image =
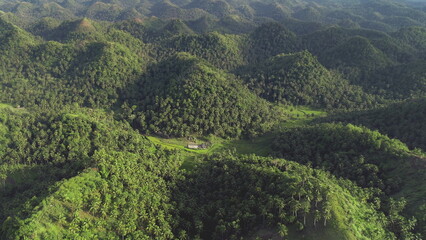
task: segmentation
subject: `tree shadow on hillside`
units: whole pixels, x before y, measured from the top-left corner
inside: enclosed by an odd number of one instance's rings
[[[19,168],[8,171],[6,169],[6,175],[0,181],[0,222],[4,223],[8,219],[13,223],[8,226],[14,226],[16,221],[19,219],[24,219],[30,216],[36,206],[40,204],[48,195],[54,189],[52,189],[58,181],[72,176],[74,172],[68,173],[69,169],[65,166],[60,167],[51,165],[35,165],[31,166],[23,166]],[[13,231],[9,227],[0,229],[0,236],[5,236],[4,230]]]

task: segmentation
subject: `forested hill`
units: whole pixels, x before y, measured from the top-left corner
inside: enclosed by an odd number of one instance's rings
[[[370,110],[359,111],[331,116],[325,121],[336,121],[356,124],[366,126],[372,129],[376,129],[392,137],[400,139],[412,148],[421,148],[424,152],[426,149],[426,129],[422,123],[426,121],[426,99],[421,99],[397,103],[381,108]]]
[[[426,238],[426,4],[400,0],[141,0],[92,1],[82,0],[0,0],[0,239],[220,239],[417,240]]]
[[[387,218],[376,207],[367,201],[372,193],[367,189],[361,189],[348,181],[338,180],[326,172],[311,169],[289,161],[251,156],[240,157],[233,153],[211,156],[196,172],[183,176],[178,170],[181,161],[177,152],[169,152],[155,146],[125,124],[113,120],[104,112],[87,109],[74,110],[66,109],[58,113],[42,112],[38,114],[26,110],[6,107],[1,110],[2,115],[2,141],[11,148],[1,150],[2,162],[1,174],[3,178],[1,195],[2,201],[2,238],[11,239],[30,237],[34,239],[57,238],[117,238],[124,237],[167,239],[188,237],[197,238],[235,237],[260,234],[251,228],[279,228],[277,235],[295,234],[304,229],[314,237],[313,229],[326,238],[334,235],[351,239],[362,237],[385,238],[393,235],[379,219]],[[368,223],[363,220],[365,216],[374,221]],[[345,230],[341,225],[352,226]],[[350,219],[345,211],[353,215]]]
[[[306,51],[284,55],[282,54],[271,58],[259,65],[250,65],[246,68],[240,70],[242,77],[252,89],[264,98],[274,102],[274,101],[286,103],[294,105],[311,105],[324,108],[350,108],[367,107],[377,101],[375,96],[364,93],[360,87],[351,85],[350,83],[337,73],[328,71],[325,67],[321,65],[313,55]]]
[[[190,21],[194,21],[203,17],[221,22],[221,25],[230,25],[237,24],[244,19],[259,21],[267,21],[271,20],[280,21],[291,19],[295,21],[315,22],[325,24],[337,24],[344,27],[360,27],[383,31],[392,31],[401,27],[412,26],[424,26],[426,18],[426,13],[420,4],[414,5],[402,0],[398,1],[391,0],[355,1],[331,1],[294,0],[270,1],[246,0],[195,0],[191,1],[173,0],[114,1],[88,1],[84,0],[68,1],[58,1],[54,0],[44,1],[34,1],[2,0],[0,4],[0,9],[7,18],[14,19],[23,24],[29,24],[35,19],[49,17],[61,20],[67,20],[82,17],[105,21],[114,21],[155,16],[164,19],[177,18]]]
[[[272,105],[251,92],[235,76],[226,73],[210,65],[204,61],[186,53],[180,53],[150,68],[135,88],[139,90],[126,95],[131,96],[130,105],[139,107],[131,110],[141,112],[134,121],[137,128],[145,132],[164,135],[187,136],[191,134],[204,135],[212,134],[223,137],[229,136],[238,138],[241,134],[254,136],[268,130],[278,117],[271,112]]]

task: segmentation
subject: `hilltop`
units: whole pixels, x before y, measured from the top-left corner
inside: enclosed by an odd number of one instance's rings
[[[241,135],[255,135],[265,131],[275,122],[271,109],[271,105],[253,94],[237,79],[232,75],[219,70],[202,60],[186,53],[180,53],[150,68],[138,85],[137,89],[143,89],[135,93],[134,99],[129,103],[137,107],[133,110],[141,113],[135,120],[135,125],[143,131],[168,136],[187,136],[192,134],[201,135],[212,134],[223,137],[228,136],[237,137]]]

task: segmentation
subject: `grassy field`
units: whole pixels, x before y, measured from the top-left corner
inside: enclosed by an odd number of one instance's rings
[[[162,138],[154,136],[147,136],[148,139],[154,143],[160,145],[166,149],[179,150],[185,160],[182,166],[183,169],[191,169],[203,156],[226,150],[234,150],[240,154],[254,154],[262,156],[267,156],[272,152],[271,143],[275,137],[276,134],[282,129],[290,127],[295,127],[308,124],[314,119],[319,117],[323,117],[328,114],[324,111],[303,106],[297,107],[288,107],[282,106],[282,110],[286,113],[287,117],[275,125],[270,132],[252,139],[225,139],[214,136],[202,137],[197,137],[191,141],[186,138]],[[197,143],[195,144],[207,143],[211,144],[209,148],[197,150],[187,148],[188,143]]]
[[[24,108],[16,108],[8,104],[0,103],[0,110],[3,109],[10,109],[12,112],[17,113],[17,112],[24,113],[26,112],[26,109]]]
[[[289,115],[289,119],[285,121],[283,121],[277,125],[278,128],[289,127],[295,127],[307,124],[309,124],[313,119],[327,116],[327,113],[324,111],[319,109],[315,109],[305,106],[300,106],[298,107],[294,107],[284,108],[284,112],[285,110]]]
[[[1,103],[0,104],[0,109],[9,108],[11,108],[11,106],[7,104]]]

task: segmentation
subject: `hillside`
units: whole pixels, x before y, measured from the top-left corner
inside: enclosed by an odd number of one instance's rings
[[[391,137],[399,139],[405,143],[411,148],[419,148],[426,152],[426,131],[422,123],[426,120],[426,99],[420,99],[418,100],[412,100],[394,104],[381,108],[365,111],[359,111],[351,113],[339,114],[332,116],[325,121],[334,121],[350,123],[366,126],[371,129],[375,129]]]
[[[172,239],[176,237],[237,236],[255,235],[260,233],[251,230],[266,228],[282,236],[302,233],[312,235],[312,229],[318,229],[321,236],[343,236],[349,239],[370,238],[392,236],[379,219],[385,216],[366,200],[371,194],[366,190],[360,189],[347,181],[339,180],[324,172],[311,169],[289,161],[251,156],[239,156],[234,153],[227,153],[211,156],[189,173],[177,170],[182,161],[176,152],[167,151],[155,146],[144,137],[131,129],[129,125],[114,120],[104,112],[87,109],[64,109],[60,112],[32,112],[5,106],[1,109],[2,133],[9,147],[6,152],[2,152],[0,174],[2,186],[0,193],[2,211],[0,216],[3,222],[1,233],[2,238],[20,238],[30,237],[34,239],[55,238],[102,238],[143,237],[163,239]],[[343,213],[345,209],[353,213],[351,220]],[[371,221],[367,224],[361,219],[367,216]],[[217,214],[209,214],[210,210]]]
[[[375,30],[391,32],[402,27],[419,26],[425,27],[426,13],[417,7],[404,1],[374,1],[370,2],[362,1],[318,1],[314,3],[308,0],[267,2],[263,2],[255,0],[230,0],[224,1],[198,0],[176,1],[162,0],[126,1],[107,1],[103,0],[90,2],[85,0],[65,1],[38,1],[24,2],[14,0],[0,2],[0,11],[6,12],[3,16],[13,20],[22,26],[30,24],[35,20],[45,17],[55,18],[59,20],[70,20],[80,17],[85,17],[109,22],[154,16],[164,19],[173,19],[194,20],[205,17],[211,17],[215,19],[226,19],[231,16],[260,22],[265,18],[276,21],[285,21],[293,19],[305,22],[316,22],[328,25],[337,24],[342,26],[361,27]],[[14,18],[6,13],[12,13],[18,17]]]
[[[1,109],[3,124],[7,127],[8,143],[8,151],[2,152],[0,173],[2,187],[0,192],[2,229],[0,235],[6,239],[28,237],[35,239],[56,238],[73,238],[77,237],[90,238],[107,238],[128,235],[131,231],[133,236],[139,237],[172,236],[169,224],[163,222],[170,217],[158,215],[159,208],[167,212],[171,204],[167,199],[166,178],[178,170],[179,160],[162,150],[158,149],[144,137],[138,134],[127,125],[114,120],[105,113],[88,109],[74,110],[67,109],[57,113],[36,113],[10,108]],[[151,231],[135,232],[137,226],[151,226]],[[151,224],[154,214],[158,216],[158,223]],[[150,214],[149,219],[141,215]],[[158,191],[152,192],[153,185]],[[135,207],[142,212],[134,212]],[[140,205],[145,201],[146,207]],[[132,207],[130,203],[138,205]]]
[[[34,44],[36,41],[33,36],[25,31],[10,23],[6,21],[0,19],[0,40],[1,42],[0,47],[0,51],[7,55],[18,54],[23,50],[19,49],[21,48],[25,49]],[[3,56],[4,60],[5,59],[13,56]]]
[[[232,75],[215,68],[206,62],[187,53],[180,53],[151,67],[134,89],[141,89],[141,91],[134,92],[130,104],[136,108],[130,111],[139,112],[134,122],[135,126],[145,132],[170,136],[187,136],[192,134],[201,135],[214,134],[220,136],[230,136],[237,137],[241,135],[255,135],[268,130],[274,122],[277,116],[273,116],[270,104],[254,95],[237,79]]]
[[[406,145],[399,141],[380,134],[376,131],[372,131],[364,127],[358,127],[350,124],[346,125],[338,124],[323,124],[312,126],[285,129],[274,141],[273,148],[277,155],[312,167],[329,171],[335,175],[354,181],[360,186],[377,188],[380,193],[392,196],[405,197],[407,205],[406,215],[416,215],[419,220],[419,230],[424,226],[422,219],[425,213],[421,206],[424,204],[425,187],[424,182],[426,172],[424,171],[425,163],[424,155],[419,156],[409,151]],[[405,232],[407,226],[413,227],[413,223],[408,219],[400,222],[401,226],[393,226],[397,231],[398,238],[411,238],[409,233]],[[391,206],[381,206],[384,211]]]
[[[332,68],[347,68],[343,71],[347,71],[351,74],[360,74],[356,77],[361,77],[366,74],[365,72],[373,71],[379,69],[383,68],[393,63],[385,54],[378,49],[373,46],[367,38],[357,36],[351,38],[336,46],[332,48],[327,51],[322,52],[320,55],[321,62],[326,63],[325,66]]]
[[[4,73],[1,99],[23,106],[48,105],[68,104],[73,102],[87,106],[110,106],[118,99],[118,90],[126,86],[141,72],[143,64],[134,52],[130,52],[128,48],[117,43],[96,42],[90,43],[82,48],[77,48],[72,45],[49,42],[37,46],[26,52],[15,66],[20,68],[9,68],[9,72]]]
[[[57,26],[54,26],[50,28],[46,27],[46,30],[40,34],[46,39],[58,41],[69,41],[73,39],[100,39],[99,31],[102,27],[93,22],[86,18],[81,19],[73,21],[66,21]]]
[[[243,37],[232,35],[226,35],[213,32],[214,33],[200,34],[181,34],[175,37],[172,37],[162,42],[161,45],[171,50],[168,51],[182,52],[186,52],[206,60],[215,66],[222,69],[229,70],[235,69],[237,67],[246,64],[246,60],[243,51],[245,40]]]
[[[364,84],[364,86],[369,85],[368,87],[372,89],[376,93],[387,96],[389,98],[397,99],[418,98],[425,96],[426,88],[426,77],[423,70],[425,67],[426,62],[423,59],[418,61],[414,61],[407,64],[402,64],[395,66],[385,68],[371,75],[370,77],[373,81]]]
[[[252,32],[249,37],[249,47],[248,45],[250,63],[258,63],[258,62],[282,53],[288,53],[293,52],[298,49],[298,44],[296,35],[282,25],[277,23],[265,23]]]
[[[40,105],[48,106],[75,103],[86,106],[110,106],[117,101],[119,92],[135,80],[143,70],[149,59],[145,50],[135,49],[144,45],[139,41],[124,33],[114,30],[103,35],[101,31],[88,31],[84,29],[93,27],[89,20],[84,20],[64,23],[51,31],[47,38],[60,39],[63,43],[52,41],[44,42],[36,41],[34,36],[13,25],[7,25],[15,34],[7,34],[8,38],[15,36],[13,40],[2,42],[0,50],[2,54],[2,74],[1,99],[7,102],[21,105],[26,107]],[[14,45],[20,46],[15,49]]]
[[[253,156],[244,156],[238,157],[231,153],[226,153],[210,157],[194,173],[189,175],[185,181],[178,183],[178,201],[189,204],[179,209],[179,216],[183,217],[180,227],[193,236],[204,239],[233,238],[244,236],[248,233],[250,237],[273,236],[278,239],[285,237],[297,236],[301,239],[319,238],[324,239],[385,239],[392,236],[380,222],[381,214],[374,211],[374,207],[361,199],[370,193],[341,180],[337,180],[324,172],[310,169],[295,163],[279,159],[265,158]],[[367,217],[371,220],[367,225],[361,218]],[[199,221],[200,225],[193,226],[192,221]],[[350,215],[351,219],[346,216],[345,211]],[[304,237],[300,238],[303,233]]]
[[[414,47],[419,50],[421,54],[422,53],[426,50],[426,44],[425,39],[426,33],[426,29],[422,27],[409,27],[407,28],[402,28],[398,31],[394,33],[394,37],[400,40],[401,42],[406,43]]]
[[[260,96],[270,101],[274,101],[281,102],[293,105],[310,105],[325,108],[357,108],[368,107],[371,103],[375,101],[374,96],[368,95],[362,92],[361,88],[349,84],[349,82],[337,74],[329,71],[317,61],[319,60],[307,51],[289,54],[281,54],[269,59],[261,64],[250,66],[245,69],[240,70],[243,79],[247,82],[248,86]]]

